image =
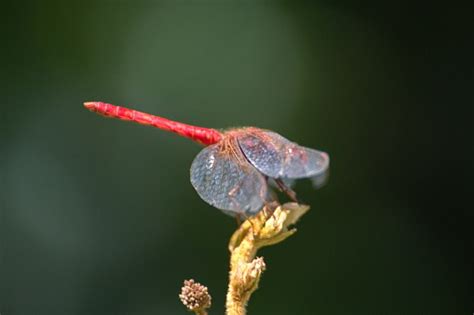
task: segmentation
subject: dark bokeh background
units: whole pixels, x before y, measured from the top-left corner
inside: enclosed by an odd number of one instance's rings
[[[1,93],[0,222],[0,311],[1,315],[64,314],[186,314],[177,297],[183,279],[192,277],[207,285],[213,296],[212,314],[223,314],[228,265],[227,241],[236,226],[235,221],[201,201],[189,183],[189,165],[201,147],[175,135],[94,115],[82,109],[82,101],[103,100],[198,125],[220,128],[248,125],[272,129],[299,143],[329,152],[332,160],[331,177],[326,187],[314,192],[306,181],[296,185],[299,196],[313,207],[301,223],[297,235],[282,244],[262,251],[269,267],[249,306],[249,314],[470,314],[474,312],[472,176],[473,172],[473,105],[472,28],[469,11],[452,1],[437,9],[433,5],[390,3],[242,1],[108,1],[84,3],[39,1],[2,5]]]

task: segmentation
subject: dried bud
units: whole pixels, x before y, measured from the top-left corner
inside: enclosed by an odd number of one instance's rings
[[[188,309],[188,310],[196,312],[207,309],[211,306],[211,297],[208,292],[208,288],[196,282],[192,279],[188,280],[185,280],[179,296],[182,302]]]
[[[242,270],[242,277],[246,283],[249,283],[254,282],[259,279],[260,276],[266,268],[266,266],[262,257],[257,257],[250,263],[246,264],[244,270]]]
[[[262,257],[256,257],[253,261],[249,263],[241,264],[238,270],[241,279],[239,285],[243,292],[249,296],[257,289],[260,279],[261,275],[266,268],[266,266]]]

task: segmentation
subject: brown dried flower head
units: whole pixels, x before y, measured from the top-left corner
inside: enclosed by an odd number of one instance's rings
[[[191,311],[195,311],[207,309],[211,306],[211,297],[206,286],[201,285],[200,283],[196,282],[192,279],[188,280],[185,280],[179,296],[183,304]]]

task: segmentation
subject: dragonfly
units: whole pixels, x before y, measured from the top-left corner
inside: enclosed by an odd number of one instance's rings
[[[272,131],[253,127],[232,128],[224,130],[194,126],[120,106],[95,101],[83,103],[86,109],[106,117],[114,118],[154,127],[183,136],[205,146],[193,160],[190,170],[190,182],[198,194],[205,202],[229,215],[236,217],[247,217],[258,213],[264,206],[276,198],[271,188],[273,186],[288,195],[290,199],[297,202],[296,194],[291,187],[291,182],[296,179],[310,178],[319,183],[327,175],[329,167],[329,155],[325,152],[301,146]]]

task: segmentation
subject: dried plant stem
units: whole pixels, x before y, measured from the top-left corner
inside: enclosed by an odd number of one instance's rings
[[[257,251],[262,247],[279,243],[296,232],[294,228],[289,229],[288,227],[294,224],[303,215],[309,210],[309,206],[293,203],[288,203],[277,207],[270,205],[267,206],[255,216],[248,219],[243,223],[233,235],[229,243],[229,250],[231,254],[230,263],[229,285],[226,300],[226,315],[242,315],[246,314],[246,307],[251,295],[258,287],[261,275],[266,267],[263,258],[256,258]]]
[[[284,240],[296,232],[296,228],[290,228],[309,210],[309,206],[292,203],[287,203],[283,205],[273,204],[266,205],[258,214],[242,223],[232,236],[229,243],[230,259],[230,269],[228,290],[226,298],[226,315],[245,315],[247,304],[252,294],[258,287],[261,276],[266,267],[262,257],[256,257],[257,251],[262,247],[276,244]],[[184,306],[197,315],[207,315],[207,310],[211,305],[211,297],[206,287],[191,279],[185,280],[179,296]]]

